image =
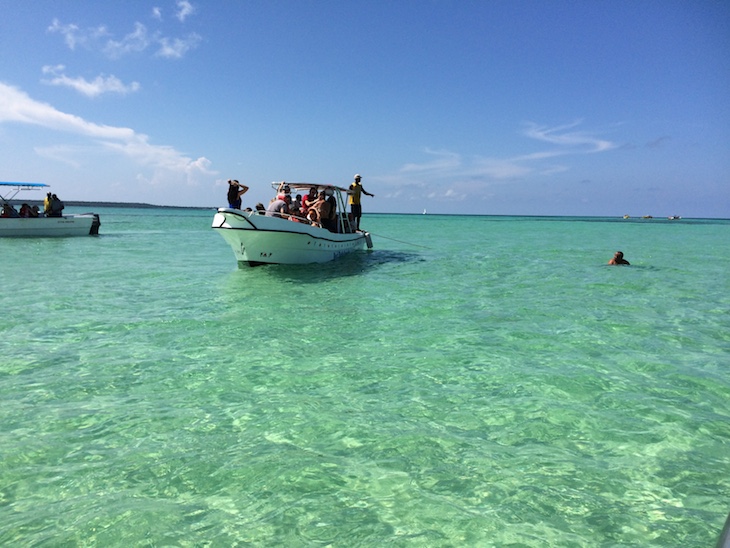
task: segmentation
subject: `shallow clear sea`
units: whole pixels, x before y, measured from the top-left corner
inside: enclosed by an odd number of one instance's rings
[[[373,233],[374,249],[323,266],[238,268],[230,248],[210,227],[213,211],[101,208],[101,237],[0,241],[0,546],[483,546],[564,547],[625,546],[715,546],[730,505],[730,221],[365,215],[362,226]],[[609,267],[605,263],[620,248],[633,266]]]

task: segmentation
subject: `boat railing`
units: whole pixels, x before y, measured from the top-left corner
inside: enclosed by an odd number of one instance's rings
[[[272,217],[313,226],[320,228],[326,228],[311,221],[307,218],[299,215],[276,212],[271,212],[255,210],[248,214],[251,215],[255,215]],[[345,212],[338,212],[337,225],[337,230],[333,233],[352,233],[356,231],[350,229],[351,225],[348,217]]]
[[[345,188],[331,185],[296,183],[281,183],[272,183],[272,187],[278,192],[293,192],[293,190],[308,190],[313,187],[319,192],[326,191],[330,192],[335,196],[336,206],[335,220],[336,226],[336,233],[353,233],[357,232],[351,217],[347,212],[347,202],[348,190]],[[270,212],[266,210],[253,210],[248,215],[262,215],[291,220],[291,216],[295,218],[296,222],[309,223],[308,219],[304,217],[276,212]]]

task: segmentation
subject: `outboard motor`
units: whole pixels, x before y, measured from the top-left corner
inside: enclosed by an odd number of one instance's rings
[[[100,218],[98,214],[93,214],[94,216],[94,220],[92,223],[90,230],[90,235],[98,235],[100,226]]]

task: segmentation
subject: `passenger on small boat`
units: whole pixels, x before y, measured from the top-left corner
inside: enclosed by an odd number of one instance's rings
[[[302,210],[306,218],[309,208],[311,208],[316,201],[318,197],[318,193],[315,187],[311,187],[308,194],[303,197],[302,204]]]
[[[326,225],[330,217],[330,212],[331,206],[327,199],[325,191],[322,191],[319,195],[317,199],[310,208],[310,210],[313,214],[313,223],[320,227],[328,228]]]
[[[337,201],[332,188],[324,187],[319,193],[316,186],[311,186],[307,194],[303,197],[298,194],[292,199],[290,186],[284,182],[280,182],[277,187],[277,196],[270,201],[268,207],[264,208],[263,204],[257,204],[256,209],[258,214],[265,209],[265,215],[271,217],[279,217],[295,222],[307,224],[320,228],[324,228],[334,233],[339,232],[338,221]]]
[[[20,217],[18,212],[12,205],[8,203],[4,203],[2,208],[2,212],[0,213],[0,217],[5,218],[16,218]]]
[[[289,213],[289,207],[284,194],[279,194],[276,199],[271,202],[267,209],[266,215],[271,217],[275,216],[280,217],[286,217]]]
[[[331,232],[338,232],[337,221],[337,203],[335,198],[331,190],[328,190],[326,200],[329,205],[329,214],[325,220],[323,220],[323,226]]]
[[[29,218],[33,216],[31,207],[27,203],[23,203],[21,206],[19,214],[21,218]]]

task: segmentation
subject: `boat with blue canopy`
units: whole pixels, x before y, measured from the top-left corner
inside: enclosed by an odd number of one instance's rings
[[[2,205],[2,211],[0,215],[0,237],[60,237],[98,235],[100,224],[99,215],[94,213],[72,214],[62,214],[63,206],[59,199],[60,205],[47,213],[41,210],[43,200],[29,200],[20,204],[20,212],[15,207],[20,201],[14,199],[21,191],[37,191],[50,187],[44,183],[14,182],[0,182],[0,201]],[[40,206],[32,202],[40,202]]]

